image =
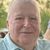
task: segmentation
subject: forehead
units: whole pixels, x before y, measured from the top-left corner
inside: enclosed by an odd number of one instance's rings
[[[13,16],[13,14],[17,14],[28,15],[34,15],[38,14],[37,8],[31,4],[29,3],[30,4],[26,4],[15,6],[15,7],[10,10],[12,11],[10,11]]]
[[[39,16],[38,8],[37,7],[35,3],[28,2],[24,3],[26,2],[20,3],[21,2],[18,3],[14,2],[16,3],[12,4],[9,10],[9,17],[10,15],[14,17],[16,15],[24,15],[25,16],[26,15],[30,15]]]

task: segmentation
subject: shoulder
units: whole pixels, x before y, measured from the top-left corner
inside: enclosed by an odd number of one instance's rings
[[[48,41],[44,39],[39,39],[38,42],[38,48],[41,50],[50,50],[50,41]]]
[[[49,41],[45,39],[40,39],[39,38],[38,43],[44,45],[49,45],[50,47],[50,41]]]
[[[6,50],[6,47],[3,39],[1,39],[0,42],[0,50]]]

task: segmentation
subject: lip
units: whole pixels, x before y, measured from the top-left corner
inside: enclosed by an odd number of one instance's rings
[[[32,34],[34,32],[21,32],[19,33],[28,34]]]

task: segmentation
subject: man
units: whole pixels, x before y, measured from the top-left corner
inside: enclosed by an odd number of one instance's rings
[[[0,43],[0,50],[50,50],[50,42],[48,42],[44,40],[38,40],[40,29],[39,30],[40,26],[40,14],[37,2],[35,1],[37,0],[13,0],[10,5],[8,14],[7,25],[9,32],[5,37]]]

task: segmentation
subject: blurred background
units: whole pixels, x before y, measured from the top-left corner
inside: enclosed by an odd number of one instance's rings
[[[43,37],[43,35],[45,32],[47,28],[48,22],[49,19],[50,21],[50,0],[37,0],[40,6],[40,10],[41,20],[41,28],[40,37]],[[12,1],[10,0],[0,0],[0,34],[3,34],[4,31],[5,34],[1,36],[3,36],[3,38],[8,31],[6,27],[6,20],[8,9],[9,3]]]

